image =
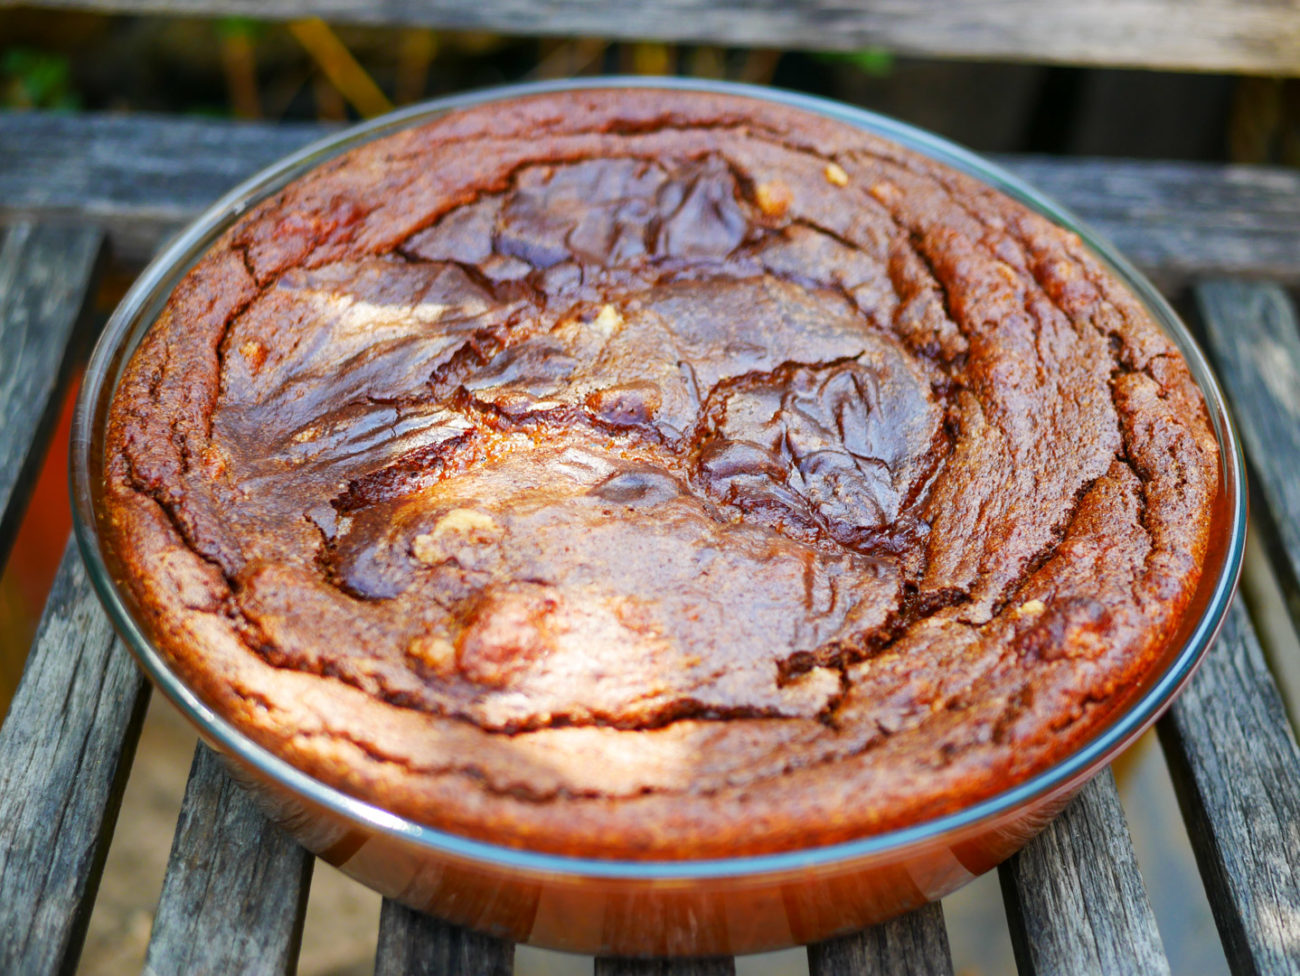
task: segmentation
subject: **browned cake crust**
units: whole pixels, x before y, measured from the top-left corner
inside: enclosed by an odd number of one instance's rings
[[[1165,653],[1201,573],[1219,457],[1201,399],[1174,347],[1076,237],[972,179],[833,120],[740,97],[649,91],[573,91],[466,110],[355,150],[303,178],[241,220],[187,276],[131,361],[111,408],[106,486],[110,542],[150,630],[183,677],[242,731],[323,781],[423,823],[506,844],[588,855],[677,858],[778,850],[848,839],[960,809],[1056,762],[1113,715],[1116,703]]]

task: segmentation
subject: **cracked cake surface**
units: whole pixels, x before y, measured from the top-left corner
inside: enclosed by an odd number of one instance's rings
[[[429,825],[512,846],[611,857],[714,857],[829,843],[918,822],[992,795],[1057,762],[1098,730],[1166,654],[1202,571],[1220,462],[1201,398],[1174,346],[1076,236],[972,178],[838,121],[736,95],[591,89],[486,104],[362,146],[312,171],[244,216],[188,273],[130,361],[111,406],[105,465],[106,532],[119,572],[152,636],[188,683],[247,735],[327,783]]]

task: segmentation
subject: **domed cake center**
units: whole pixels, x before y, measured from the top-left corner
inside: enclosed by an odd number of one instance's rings
[[[916,504],[949,449],[933,365],[916,358],[856,305],[846,284],[846,246],[815,229],[774,220],[716,156],[674,164],[617,158],[521,170],[509,190],[455,208],[393,255],[287,273],[239,319],[227,344],[243,351],[265,347],[287,311],[302,324],[302,339],[273,358],[230,356],[217,430],[243,443],[262,440],[267,458],[295,454],[296,464],[274,468],[275,480],[313,481],[319,500],[308,514],[322,534],[317,560],[331,586],[313,585],[323,604],[387,604],[391,612],[374,615],[375,651],[414,671],[427,704],[497,729],[595,722],[625,726],[654,725],[688,714],[817,716],[841,694],[841,648],[867,644],[901,606],[904,554],[925,540]],[[254,623],[276,630],[276,582],[255,575],[242,600]],[[331,398],[316,399],[309,380],[329,374]]]

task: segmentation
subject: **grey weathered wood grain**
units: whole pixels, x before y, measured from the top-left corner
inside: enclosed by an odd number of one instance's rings
[[[941,904],[934,902],[898,918],[873,927],[860,933],[808,946],[809,976],[950,976],[953,970]]]
[[[1266,543],[1274,559],[1293,619],[1300,625],[1300,323],[1290,299],[1282,289],[1272,284],[1220,280],[1201,283],[1194,290],[1210,354],[1236,419],[1251,469],[1251,486],[1259,505],[1254,512],[1267,527]]]
[[[1236,600],[1217,641],[1197,673],[1157,727],[1183,814],[1229,963],[1235,972],[1300,974],[1300,752],[1242,603]]]
[[[384,899],[381,911],[375,971],[376,976],[508,976],[513,970],[514,946],[508,942],[458,927],[415,911],[395,901]]]
[[[0,733],[0,973],[68,973],[75,970],[148,698],[148,686],[113,632],[89,584],[74,546],[66,550],[22,680]]]
[[[1032,156],[994,156],[995,161],[1067,208],[1107,239],[1144,272],[1171,286],[1210,275],[1246,275],[1300,283],[1300,238],[1293,236],[1300,228],[1300,172],[1263,167],[1089,158],[1068,159]]]
[[[735,969],[734,959],[727,957],[705,957],[701,958],[662,959],[599,958],[595,959],[594,976],[733,976]]]
[[[74,334],[92,287],[103,235],[93,227],[49,226],[22,222],[10,227],[0,248],[0,567],[4,564],[61,405],[75,349]]]
[[[130,261],[144,261],[165,235],[174,231],[242,178],[329,131],[328,127],[131,116],[86,115],[69,117],[40,113],[0,114],[0,219],[95,220],[108,229],[116,254]],[[995,160],[1080,215],[1147,272],[1172,285],[1206,273],[1267,275],[1282,281],[1300,282],[1300,172],[1280,169],[1130,161],[999,157]]]
[[[1019,973],[1041,976],[1089,972],[1141,976],[1171,972],[1142,879],[1111,772],[1106,769],[1082,789],[1067,808],[1036,838],[999,868],[1007,912]]]
[[[162,240],[245,177],[332,130],[326,126],[307,124],[233,124],[214,120],[85,114],[74,116],[40,113],[0,113],[0,221],[29,218],[68,222],[94,221],[108,229],[116,257],[142,264]]]
[[[1300,12],[1294,4],[1264,0],[1111,0],[1105,3],[1025,3],[1012,0],[859,0],[849,3],[826,0],[659,0],[655,3],[606,3],[581,0],[319,0],[304,4],[293,0],[36,0],[42,6],[121,12],[222,16],[235,14],[282,19],[318,16],[343,22],[424,25],[443,28],[482,29],[515,34],[582,35],[763,46],[850,50],[874,45],[915,54],[1280,74],[1300,74]]]
[[[152,976],[198,973],[285,974],[295,971],[314,858],[260,813],[249,796],[230,779],[214,753],[201,743],[196,749],[146,959],[146,972]]]

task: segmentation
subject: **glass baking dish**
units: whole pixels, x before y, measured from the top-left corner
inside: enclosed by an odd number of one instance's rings
[[[71,465],[76,536],[94,586],[121,636],[152,681],[188,719],[271,817],[317,855],[387,896],[448,920],[518,941],[572,951],[617,955],[737,954],[808,943],[867,926],[943,896],[1013,854],[1051,819],[1078,789],[1140,735],[1167,707],[1209,648],[1223,620],[1236,585],[1243,554],[1246,508],[1241,451],[1218,384],[1184,325],[1156,290],[1110,247],[1068,213],[998,167],[936,136],[879,115],[816,98],[741,85],[691,81],[614,78],[516,86],[434,100],[348,129],[293,154],[236,187],[185,229],[144,271],[110,319],[91,356],[74,419]],[[975,177],[1079,235],[1100,261],[1130,288],[1183,354],[1205,399],[1221,458],[1221,485],[1206,568],[1180,635],[1148,680],[1134,689],[1115,719],[1062,761],[1002,792],[949,815],[844,843],[774,854],[701,860],[626,861],[571,857],[501,846],[430,828],[362,801],[309,776],[248,738],[213,710],[174,672],[146,631],[142,616],[111,569],[113,561],[100,530],[103,451],[108,406],[126,362],[184,274],[243,213],[322,162],[365,142],[463,107],[545,92],[594,87],[720,92],[762,99],[821,114],[895,141]]]

